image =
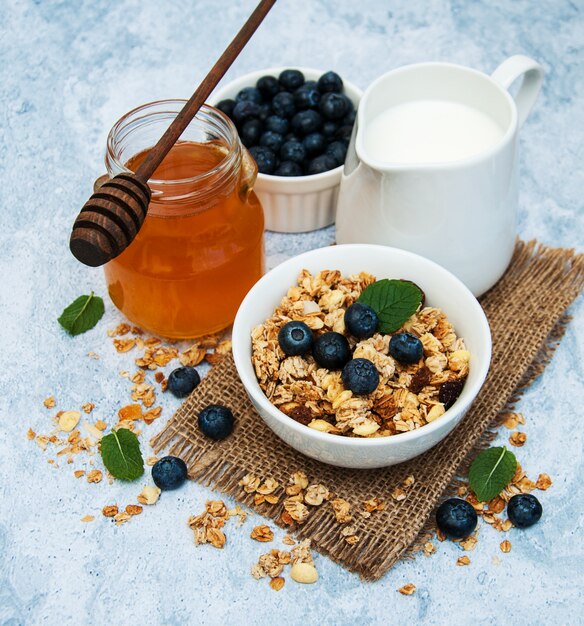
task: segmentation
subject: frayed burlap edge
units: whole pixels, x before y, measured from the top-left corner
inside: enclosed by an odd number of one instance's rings
[[[190,476],[199,482],[231,495],[257,512],[281,524],[282,505],[254,504],[253,495],[243,493],[239,480],[249,471],[263,478],[273,477],[283,486],[292,472],[303,469],[312,482],[321,482],[339,496],[351,501],[354,511],[369,497],[381,497],[386,503],[386,509],[366,520],[357,515],[351,523],[360,539],[356,545],[349,545],[339,533],[341,527],[336,521],[328,504],[312,510],[306,523],[294,530],[299,538],[309,538],[317,550],[368,580],[378,579],[403,555],[424,529],[436,505],[448,489],[454,487],[474,451],[493,439],[492,427],[498,415],[516,402],[522,392],[545,367],[566,326],[565,310],[581,291],[584,281],[584,255],[577,255],[571,250],[553,249],[534,242],[518,242],[510,267],[499,283],[480,300],[489,320],[493,336],[493,355],[491,369],[483,388],[464,420],[446,440],[423,455],[404,464],[373,471],[347,470],[322,464],[303,456],[281,442],[265,425],[253,409],[237,376],[231,357],[218,364],[151,443],[157,453],[170,446],[169,452],[187,461]],[[196,428],[196,417],[201,408],[212,402],[222,402],[232,407],[237,419],[236,431],[226,442],[211,443]],[[404,501],[396,502],[389,495],[411,473],[417,479]]]

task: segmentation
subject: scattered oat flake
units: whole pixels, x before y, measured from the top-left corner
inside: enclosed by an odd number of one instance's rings
[[[114,518],[115,522],[118,526],[123,524],[127,522],[131,519],[131,515],[125,512],[120,512],[116,514],[115,513]]]
[[[425,556],[429,556],[435,553],[437,550],[436,546],[431,542],[426,542],[423,547],[423,553]]]
[[[136,339],[114,339],[113,342],[114,346],[118,352],[123,353],[127,352],[134,348],[136,344]]]
[[[544,473],[539,475],[537,480],[535,484],[536,488],[540,490],[547,490],[552,484],[552,480],[550,476]]]
[[[27,432],[27,438],[28,440],[32,440],[36,437],[36,433],[29,427],[28,431]]]
[[[501,541],[500,547],[501,551],[505,553],[509,553],[511,549],[511,545],[510,541],[506,540],[505,539],[502,543]]]
[[[527,439],[527,435],[525,433],[517,431],[517,432],[512,433],[510,437],[509,436],[509,441],[513,446],[518,447],[522,447],[525,443]]]
[[[146,460],[146,464],[149,466],[153,466],[154,465],[158,462],[158,458],[154,456],[150,457],[149,456]]]
[[[129,515],[134,516],[141,514],[143,511],[143,507],[139,505],[133,505],[131,504],[126,506],[125,510]]]
[[[116,505],[109,505],[104,507],[103,506],[102,513],[103,515],[110,518],[115,516],[119,513],[118,506]]]
[[[250,535],[251,538],[259,542],[269,542],[274,539],[274,535],[272,530],[266,525],[260,525],[253,528]]]
[[[462,556],[457,559],[456,564],[458,566],[466,566],[470,564],[471,562],[469,557],[465,555],[466,556]]]
[[[348,522],[352,520],[352,515],[350,514],[351,504],[342,498],[338,498],[331,501],[336,520],[340,523],[344,523]]]
[[[95,469],[90,471],[87,475],[87,482],[90,483],[100,483],[103,477],[103,473],[99,470]]]
[[[295,545],[296,542],[293,537],[288,534],[287,534],[283,537],[282,542],[286,545],[291,545],[289,546]]]
[[[400,594],[404,595],[409,596],[414,594],[416,590],[416,586],[412,583],[408,583],[402,587],[397,590]]]
[[[92,351],[91,351],[87,353],[87,355],[88,357],[93,359],[95,360],[99,360],[100,358],[100,356],[96,353]]]
[[[82,522],[90,522],[94,521],[95,517],[92,515],[87,515],[82,518],[81,519]]]
[[[270,586],[273,590],[278,591],[282,589],[285,583],[285,579],[283,577],[277,576],[279,577],[272,578],[270,581]]]
[[[56,399],[52,396],[48,396],[43,402],[44,406],[48,409],[55,407],[56,403]]]
[[[95,408],[95,404],[90,402],[89,402],[82,404],[82,410],[87,414],[91,413],[94,408]]]
[[[74,476],[77,478],[79,478],[85,475],[85,471],[83,470],[78,470],[74,471]]]
[[[475,549],[478,542],[478,541],[476,537],[471,535],[465,539],[461,540],[459,544],[465,551],[471,551]]]

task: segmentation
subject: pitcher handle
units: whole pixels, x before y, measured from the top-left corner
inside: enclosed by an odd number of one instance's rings
[[[507,90],[523,74],[523,79],[518,91],[514,98],[516,104],[518,115],[518,124],[520,128],[527,118],[536,100],[542,84],[544,72],[541,65],[529,57],[522,55],[515,55],[502,62],[490,76]]]

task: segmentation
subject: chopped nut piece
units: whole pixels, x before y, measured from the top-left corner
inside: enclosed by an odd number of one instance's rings
[[[132,516],[135,516],[141,514],[143,510],[143,507],[139,505],[127,505],[125,509],[126,513],[127,513]]]
[[[80,419],[80,413],[77,411],[65,411],[61,413],[58,421],[59,429],[64,432],[70,432],[74,430],[78,423]]]
[[[408,583],[402,587],[397,590],[400,594],[409,596],[414,594],[416,590],[416,586],[412,583]]]
[[[506,553],[510,552],[511,548],[511,544],[508,540],[504,540],[500,545],[500,548],[502,552]]]
[[[33,440],[36,436],[36,434],[30,427],[27,432],[27,439],[29,440]]]
[[[320,484],[315,484],[308,486],[304,495],[304,501],[308,504],[314,506],[318,506],[322,504],[324,500],[328,500],[330,497],[330,492],[324,485]]]
[[[206,530],[207,532],[207,541],[214,547],[219,549],[223,548],[226,542],[226,537],[224,533],[220,529],[209,526]]]
[[[426,556],[430,556],[430,555],[435,553],[437,550],[436,546],[432,543],[430,542],[426,542],[423,547],[423,554]]]
[[[101,471],[96,469],[90,471],[87,475],[87,482],[90,483],[98,483],[102,481],[103,475]]]
[[[157,486],[149,485],[144,487],[140,494],[138,495],[137,499],[140,504],[147,505],[154,505],[158,500],[160,496],[161,490]]]
[[[248,473],[240,480],[238,484],[243,487],[244,491],[247,493],[254,493],[260,484],[260,479],[253,474]]]
[[[195,344],[180,354],[179,360],[183,366],[189,366],[193,367],[201,363],[205,357],[206,353],[207,352],[205,348],[201,348],[198,344]]]
[[[107,424],[102,420],[98,420],[95,424],[95,426],[99,431],[103,431],[107,428]]]
[[[138,404],[131,404],[121,408],[118,412],[118,416],[120,421],[130,421],[137,420],[142,418],[142,407]]]
[[[379,511],[384,510],[385,506],[384,502],[378,498],[375,497],[363,502],[363,508],[366,512],[371,513],[375,511]]]
[[[130,351],[136,344],[136,339],[114,339],[113,342],[114,346],[118,352],[123,353]]]
[[[472,535],[460,541],[460,546],[466,551],[471,551],[475,549],[478,542],[478,541],[476,537]]]
[[[94,521],[95,517],[92,515],[87,515],[81,518],[82,523],[83,522],[89,522]]]
[[[426,419],[429,423],[437,419],[442,416],[445,412],[445,406],[441,403],[437,403],[432,406],[428,412]]]
[[[117,505],[107,505],[109,506],[105,506],[102,510],[102,514],[106,517],[113,517],[118,514],[119,510]]]
[[[407,496],[406,492],[401,488],[397,487],[392,491],[391,495],[393,499],[399,502],[405,500]]]
[[[338,498],[331,501],[336,520],[340,523],[346,523],[352,520],[352,515],[350,514],[351,506],[349,502],[341,498]]]
[[[55,407],[56,403],[55,398],[52,396],[48,396],[43,402],[44,406],[48,409]]]
[[[470,564],[471,562],[469,557],[465,555],[466,556],[462,556],[457,559],[456,564],[458,566],[466,566]]]
[[[297,562],[292,565],[290,572],[291,578],[298,583],[307,584],[315,583],[318,579],[318,574],[316,568],[311,563]]]
[[[87,414],[91,413],[94,408],[95,408],[95,404],[88,402],[89,403],[84,403],[82,406],[82,410]]]
[[[119,526],[127,522],[131,519],[131,515],[125,512],[121,512],[114,515],[115,524]]]
[[[270,581],[270,586],[273,590],[278,591],[282,589],[285,583],[285,579],[282,577],[277,576],[279,577],[272,578]]]
[[[83,470],[78,470],[74,471],[74,476],[77,478],[79,478],[85,475],[85,471]]]
[[[539,474],[538,478],[535,484],[536,488],[540,490],[546,490],[552,485],[552,481],[549,475],[542,473],[543,474]]]
[[[295,541],[290,535],[287,534],[283,537],[282,542],[286,545],[295,545],[296,542]]]
[[[309,515],[309,511],[307,507],[301,502],[296,501],[291,498],[287,498],[284,502],[284,508],[286,513],[295,521],[301,524],[305,522]]]
[[[269,542],[274,539],[274,535],[271,529],[266,525],[260,525],[253,528],[250,535],[251,538],[259,542]]]
[[[527,437],[525,433],[516,431],[518,432],[513,432],[509,438],[509,442],[516,447],[521,447],[525,444]]]

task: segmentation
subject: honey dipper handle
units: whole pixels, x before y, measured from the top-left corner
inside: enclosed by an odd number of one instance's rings
[[[77,259],[86,265],[94,267],[102,265],[119,255],[133,241],[145,219],[150,199],[150,191],[147,182],[186,128],[222,77],[249,40],[277,0],[261,0],[256,8],[188,101],[141,164],[135,174],[119,174],[99,188],[87,201],[75,221],[70,240],[70,250]]]
[[[171,124],[154,148],[150,150],[147,156],[136,171],[136,177],[144,183],[148,180],[171,148],[176,142],[220,80],[232,64],[277,0],[262,0],[240,30]]]

